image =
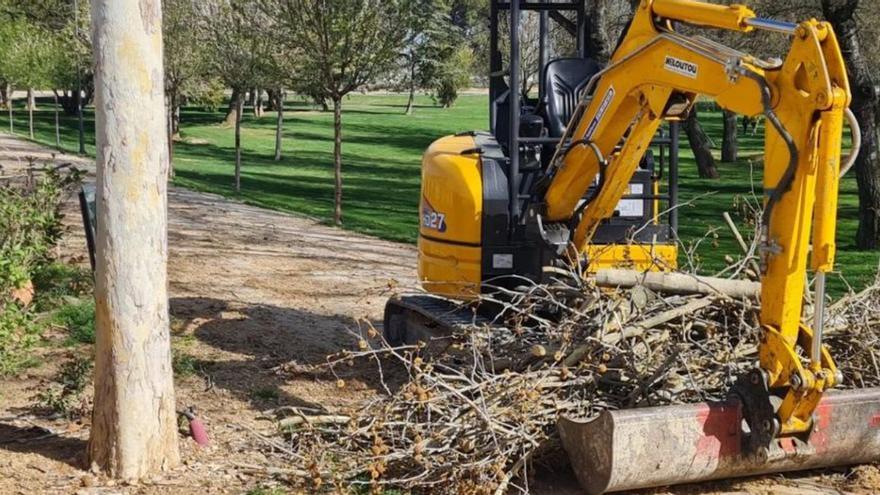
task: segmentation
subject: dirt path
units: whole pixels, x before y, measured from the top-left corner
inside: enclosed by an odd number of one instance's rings
[[[172,188],[169,195],[169,273],[175,347],[193,360],[197,373],[177,380],[178,405],[195,406],[206,423],[213,441],[208,449],[196,449],[189,439],[181,439],[184,466],[137,486],[120,486],[85,471],[82,457],[89,425],[48,418],[34,407],[34,397],[71,351],[55,345],[43,351],[44,364],[15,379],[0,383],[0,493],[243,493],[254,488],[282,484],[286,475],[265,473],[266,466],[285,467],[281,458],[274,456],[260,433],[274,434],[273,423],[260,417],[263,411],[287,405],[335,409],[351,408],[377,391],[373,371],[357,366],[344,371],[345,389],[337,388],[335,378],[275,372],[275,366],[293,361],[305,364],[322,362],[327,354],[352,346],[351,332],[360,320],[380,321],[385,298],[396,290],[415,286],[415,247],[378,240],[322,225],[307,218],[283,214],[236,203],[213,195]],[[775,477],[675,489],[676,493],[839,493],[844,471],[795,479]],[[70,162],[87,169],[94,169],[88,160],[55,155],[37,146],[0,134],[0,164],[6,173],[27,166],[30,156],[39,161]],[[65,256],[86,264],[85,247],[75,198],[71,198],[66,207],[68,231],[60,250]],[[578,493],[570,473],[544,475],[537,485],[539,494]],[[845,484],[848,490],[869,486],[877,470],[866,467]]]

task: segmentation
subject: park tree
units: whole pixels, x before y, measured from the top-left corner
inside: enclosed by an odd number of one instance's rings
[[[440,68],[450,52],[448,42],[450,29],[454,29],[448,14],[448,7],[440,0],[418,0],[413,4],[419,14],[411,16],[405,41],[405,45],[400,58],[401,65],[400,70],[401,77],[397,86],[407,91],[408,97],[405,114],[409,115],[413,112],[416,89],[428,88],[432,86],[431,78],[439,73]]]
[[[413,14],[410,0],[363,0],[355,2],[347,0],[265,0],[268,9],[275,12],[288,47],[298,47],[302,50],[299,65],[298,78],[318,96],[332,101],[334,113],[334,172],[335,178],[334,223],[342,225],[342,102],[344,97],[389,70],[398,57],[406,39],[407,30],[400,27],[409,25],[409,16]]]
[[[715,161],[711,151],[711,141],[699,122],[698,109],[698,105],[694,104],[689,116],[685,119],[683,126],[696,161],[699,177],[709,179],[718,179],[719,175]]]
[[[736,113],[728,110],[723,110],[723,130],[721,156],[721,162],[734,162],[738,159],[737,117]]]
[[[35,104],[34,89],[52,87],[55,68],[57,48],[53,34],[33,24],[23,23],[16,32],[14,37],[7,41],[8,47],[5,72],[12,88],[27,89],[28,126],[30,139],[34,139],[34,116]]]
[[[136,480],[157,471],[176,467],[180,463],[170,341],[167,284],[167,180],[168,155],[163,84],[161,0],[93,0],[91,7],[96,89],[97,211],[101,221],[97,223],[95,288],[96,308],[95,383],[94,406],[88,452],[91,466],[119,479]]]
[[[230,106],[235,138],[235,155],[234,188],[236,193],[241,192],[241,125],[245,92],[252,88],[265,86],[271,74],[268,63],[272,40],[259,27],[268,23],[261,9],[255,8],[252,2],[241,0],[206,0],[197,4],[199,9],[196,18],[198,22],[199,40],[205,46],[207,68],[232,90]]]
[[[207,74],[206,54],[199,39],[198,31],[192,28],[192,22],[198,13],[195,0],[162,0],[163,12],[163,32],[165,79],[165,91],[167,111],[167,132],[169,136],[169,153],[173,159],[174,141],[180,134],[180,109],[186,98],[203,93],[211,78]],[[173,175],[173,166],[168,172]]]
[[[822,12],[834,28],[845,60],[852,93],[851,107],[861,126],[862,150],[856,159],[855,168],[859,193],[859,224],[856,237],[856,245],[862,249],[880,249],[880,85],[880,78],[876,77],[880,59],[876,54],[878,32],[875,24],[880,19],[876,3],[859,0],[821,0]],[[868,54],[873,51],[873,56]]]

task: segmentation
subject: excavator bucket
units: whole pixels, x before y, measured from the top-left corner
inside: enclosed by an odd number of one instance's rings
[[[743,446],[747,430],[744,426],[742,405],[737,401],[668,406],[604,412],[592,420],[583,421],[561,418],[557,426],[564,446],[580,484],[587,493],[593,494],[752,475],[875,462],[880,460],[880,388],[825,393],[815,412],[813,429],[806,443],[791,439],[780,439],[770,455],[747,454]]]

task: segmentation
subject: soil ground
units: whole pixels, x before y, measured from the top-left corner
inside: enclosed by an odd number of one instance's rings
[[[377,382],[373,368],[354,366],[338,376],[318,376],[275,370],[281,363],[322,363],[328,354],[354,346],[353,332],[367,321],[379,325],[385,300],[394,292],[415,286],[416,253],[413,246],[383,241],[322,225],[312,219],[274,212],[233,202],[214,195],[173,188],[169,191],[169,278],[175,347],[195,360],[196,373],[176,381],[178,407],[194,406],[206,424],[212,443],[208,448],[197,448],[190,439],[181,437],[182,466],[134,485],[120,485],[87,470],[83,456],[89,432],[88,418],[76,423],[48,416],[35,405],[35,399],[70,353],[70,348],[48,344],[39,350],[42,364],[0,384],[0,494],[64,493],[186,494],[245,493],[259,487],[288,487],[282,458],[274,453],[269,437],[277,430],[264,412],[283,406],[305,406],[343,411],[377,394]],[[768,476],[740,481],[677,487],[671,493],[809,493],[874,492],[880,485],[880,473],[874,466],[794,476]],[[35,145],[0,134],[0,175],[12,173],[33,162],[73,163],[94,173],[92,162],[54,153]],[[59,250],[65,259],[84,264],[88,263],[76,198],[70,198],[66,206],[68,228]],[[545,469],[533,485],[536,494],[578,493],[571,471]],[[337,377],[345,381],[344,389],[337,388]],[[668,488],[648,493],[669,493]]]

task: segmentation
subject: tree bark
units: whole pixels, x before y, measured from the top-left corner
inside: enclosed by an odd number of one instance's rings
[[[8,112],[9,128],[10,134],[14,134],[14,121],[13,98],[13,91],[14,91],[11,87],[10,90],[8,100]]]
[[[60,126],[60,112],[58,95],[57,91],[53,91],[54,99],[54,105],[55,143],[57,147],[61,147]]]
[[[256,118],[260,118],[264,115],[264,110],[263,106],[264,104],[263,95],[263,91],[259,89],[256,89],[253,99],[254,102],[253,107],[253,113]]]
[[[861,126],[862,148],[854,166],[858,184],[859,198],[859,223],[856,236],[856,246],[860,249],[880,249],[880,133],[880,99],[875,80],[861,50],[858,37],[858,20],[855,14],[859,6],[859,0],[822,0],[823,13],[832,25],[839,41],[846,64],[852,93],[851,107]]]
[[[91,7],[96,86],[97,209],[100,220],[97,226],[95,388],[94,407],[88,451],[91,465],[117,479],[136,480],[158,471],[173,468],[180,463],[169,329],[167,282],[167,174],[168,160],[163,86],[161,0],[92,0]]]
[[[284,111],[284,90],[279,89],[275,95],[275,106],[277,114],[276,123],[275,148],[275,152],[274,161],[281,161],[282,157],[282,142]]]
[[[82,92],[79,88],[76,92],[76,97],[75,99],[77,106],[76,112],[78,124],[78,143],[79,149],[78,151],[80,155],[85,155],[86,151],[85,146],[84,118],[83,113],[85,103],[82,96]]]
[[[711,152],[711,145],[708,137],[705,133],[700,124],[698,118],[697,106],[695,104],[691,113],[684,123],[684,128],[697,163],[698,173],[700,178],[717,179],[719,177],[714,158]]]
[[[169,96],[167,105],[166,106],[166,126],[167,140],[169,163],[167,178],[167,180],[171,180],[174,175],[173,159],[174,157],[174,141],[173,137],[174,133],[173,128],[173,103],[171,103],[172,97]]]
[[[410,67],[409,90],[408,99],[405,111],[405,115],[412,115],[414,108],[414,100],[416,88],[416,62],[414,56],[411,56]]]
[[[340,97],[333,97],[334,119],[334,168],[335,178],[334,223],[338,226],[342,226],[342,116],[341,107],[342,103]]]
[[[237,108],[235,112],[235,160],[234,183],[234,189],[236,193],[240,193],[241,189],[241,124],[244,101],[242,97],[237,100]]]
[[[31,110],[35,110],[38,108],[37,107],[34,89],[30,88],[27,91],[27,101],[28,109]]]
[[[241,103],[242,97],[241,93],[238,89],[233,89],[231,95],[226,115],[224,118],[224,124],[228,126],[235,125],[237,118],[237,114],[242,105]]]
[[[721,155],[721,162],[737,162],[738,154],[737,118],[736,113],[727,110],[723,110],[723,135]]]
[[[34,139],[34,114],[35,104],[33,90],[28,88],[27,93],[27,106],[28,114],[29,136],[30,139]]]

